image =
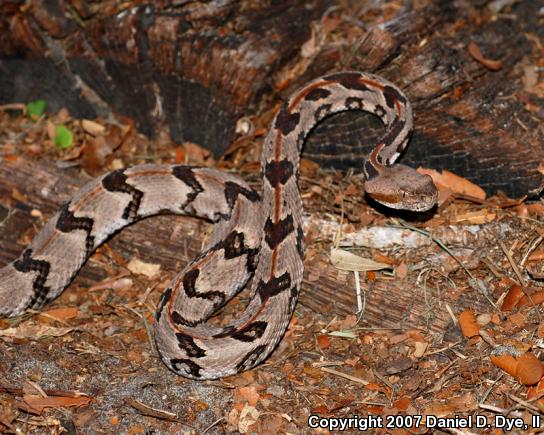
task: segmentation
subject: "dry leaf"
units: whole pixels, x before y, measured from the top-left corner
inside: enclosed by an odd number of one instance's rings
[[[57,117],[58,122],[63,124],[69,121],[70,121],[71,116],[67,108],[65,107],[61,107],[63,108],[60,108],[56,115]]]
[[[423,357],[428,347],[429,343],[425,342],[420,342],[416,341],[415,344],[415,349],[413,355],[415,358],[419,358]]]
[[[257,403],[260,398],[257,387],[255,385],[251,385],[253,386],[241,387],[236,391],[236,399],[242,399],[246,401],[249,406],[256,407]]]
[[[302,175],[307,176],[311,176],[315,174],[320,167],[319,164],[316,163],[310,160],[302,158],[300,162],[300,171]]]
[[[444,189],[448,189],[454,193],[470,196],[481,200],[485,200],[486,194],[484,190],[472,182],[449,171],[445,170],[441,173],[435,170],[433,170],[418,168],[418,173],[427,174],[431,176],[434,182],[440,190]]]
[[[283,429],[284,421],[282,416],[273,414],[271,415],[264,415],[261,424],[260,429],[261,429],[259,433],[262,435],[271,435],[283,433],[286,433],[285,429]],[[290,421],[289,417],[287,416],[288,421]]]
[[[240,413],[241,412],[234,408],[228,413],[227,418],[227,427],[231,430],[235,430],[238,426],[239,419]]]
[[[476,320],[474,313],[469,309],[465,309],[459,316],[459,324],[461,328],[462,333],[466,338],[470,338],[478,335],[480,328]]]
[[[74,330],[76,328],[64,327],[60,327],[58,328],[45,325],[28,325],[25,322],[17,327],[0,330],[0,337],[2,336],[22,339],[29,338],[27,339],[37,340],[44,337],[57,337],[65,335]]]
[[[494,71],[500,70],[502,67],[502,62],[499,60],[493,60],[486,58],[482,55],[481,51],[477,44],[472,41],[468,44],[468,49],[469,53],[472,57],[483,65],[488,69]]]
[[[198,163],[210,162],[214,159],[211,159],[211,152],[208,150],[194,143],[190,142],[185,142],[183,145],[186,152],[187,157],[192,161]]]
[[[319,335],[317,338],[317,343],[319,347],[319,348],[324,349],[328,348],[330,346],[331,342],[330,338],[326,335]]]
[[[540,261],[544,260],[544,251],[543,249],[539,249],[534,251],[529,255],[528,260],[529,261]]]
[[[184,163],[186,159],[186,153],[183,147],[177,147],[175,151],[175,163],[178,164]]]
[[[378,262],[386,264],[390,264],[392,266],[399,264],[399,261],[391,257],[382,254],[378,252],[376,252],[372,254],[374,260]]]
[[[496,366],[500,368],[507,373],[513,376],[516,376],[518,362],[514,356],[507,354],[500,355],[491,355],[490,358],[491,362]]]
[[[393,402],[393,408],[394,408],[402,412],[402,411],[406,411],[411,403],[411,401],[409,397],[404,396],[400,398]]]
[[[28,412],[37,414],[41,414],[44,408],[62,408],[73,407],[86,406],[93,400],[89,397],[85,396],[70,397],[64,396],[54,396],[44,397],[36,395],[25,395],[19,405],[20,408]]]
[[[421,331],[414,329],[406,331],[406,335],[414,341],[425,342],[425,339]]]
[[[530,387],[528,390],[527,399],[532,400],[544,396],[544,379],[541,379],[536,386]]]
[[[533,204],[527,204],[527,209],[530,215],[533,216],[540,217],[544,217],[544,204],[539,203],[535,203]]]
[[[46,123],[46,127],[48,138],[52,141],[53,141],[56,135],[56,132],[55,125],[49,118]]]
[[[480,225],[494,221],[496,218],[496,213],[483,209],[474,211],[464,212],[458,215],[451,219],[452,223],[465,223],[475,225]]]
[[[390,269],[391,265],[376,262],[370,259],[362,257],[342,249],[331,248],[330,255],[331,262],[336,269],[352,271],[366,271],[375,270]]]
[[[408,274],[408,266],[406,262],[401,262],[397,267],[395,270],[395,276],[400,280],[405,279]]]
[[[132,258],[128,264],[127,263],[127,268],[133,273],[137,274],[141,274],[151,278],[159,274],[160,268],[160,264],[146,263],[136,258]]]
[[[520,285],[513,283],[505,297],[502,304],[501,309],[503,311],[508,311],[514,308],[518,303],[524,294],[523,289]]]
[[[241,433],[248,433],[251,427],[258,419],[261,413],[254,407],[246,404],[240,413],[240,417],[238,423],[238,428]]]
[[[113,150],[112,149],[109,144],[103,136],[87,136],[87,137],[83,151],[82,159],[81,163],[83,168],[89,173],[93,175],[97,174],[105,165],[109,156],[111,156]]]
[[[103,125],[93,121],[87,119],[83,119],[81,122],[81,126],[84,131],[92,135],[93,136],[103,135],[104,134],[106,129]]]
[[[528,352],[520,356],[517,360],[518,364],[516,370],[515,376],[521,384],[526,385],[533,385],[539,382],[542,377],[544,373],[544,368],[541,362],[534,354]]]
[[[160,419],[171,421],[179,421],[176,414],[161,409],[155,408],[143,403],[129,397],[124,399],[126,403],[138,411],[142,415],[148,416]]]
[[[543,302],[544,302],[544,291],[537,291],[529,295],[525,295],[521,297],[517,305],[518,309],[520,309],[524,307],[529,305],[531,306],[539,304]]]
[[[60,308],[48,310],[41,313],[40,314],[48,317],[60,320],[66,320],[71,319],[77,317],[79,312],[77,308],[73,307],[68,307],[66,308]]]

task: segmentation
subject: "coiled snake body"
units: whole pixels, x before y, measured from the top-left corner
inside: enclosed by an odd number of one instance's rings
[[[436,190],[430,179],[405,166],[393,164],[406,145],[412,126],[411,107],[399,88],[376,76],[357,72],[342,72],[318,78],[296,92],[285,102],[274,120],[264,143],[262,159],[263,185],[261,197],[238,178],[213,169],[174,165],[143,165],[111,172],[85,185],[47,224],[17,259],[0,270],[0,316],[15,316],[30,308],[39,308],[59,295],[95,248],[115,232],[139,219],[165,211],[206,218],[216,223],[213,236],[201,255],[179,273],[163,294],[156,314],[155,329],[156,343],[164,363],[176,373],[193,379],[210,379],[230,375],[257,365],[271,353],[285,332],[296,304],[303,276],[304,238],[302,227],[302,206],[299,188],[299,154],[306,137],[315,124],[332,113],[347,110],[363,110],[376,114],[385,125],[385,132],[363,165],[366,192],[377,201],[390,207],[417,211],[430,209],[436,201]],[[227,327],[211,326],[204,321],[242,288],[253,274],[251,302],[239,319]]]

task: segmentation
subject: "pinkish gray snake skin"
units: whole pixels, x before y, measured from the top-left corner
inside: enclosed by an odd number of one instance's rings
[[[285,102],[274,120],[264,143],[262,158],[263,186],[260,196],[239,178],[214,169],[175,165],[142,165],[111,172],[85,185],[47,224],[17,259],[0,270],[0,316],[16,316],[31,308],[37,309],[57,297],[69,283],[91,253],[113,233],[142,218],[166,211],[177,214],[196,216],[215,222],[213,236],[200,256],[179,273],[162,295],[154,324],[156,344],[164,363],[175,373],[194,379],[211,379],[231,375],[259,364],[272,352],[283,336],[295,308],[303,278],[304,238],[302,227],[302,205],[299,187],[299,155],[306,137],[315,124],[330,114],[347,110],[363,110],[377,115],[385,125],[385,132],[363,165],[366,192],[377,201],[390,207],[418,211],[428,210],[436,203],[437,193],[430,177],[421,175],[411,168],[394,163],[406,145],[412,126],[411,106],[402,92],[392,84],[374,75],[356,72],[342,72],[318,78],[296,92]],[[243,288],[253,274],[250,303],[239,319],[229,326],[218,327],[205,323],[209,316]]]

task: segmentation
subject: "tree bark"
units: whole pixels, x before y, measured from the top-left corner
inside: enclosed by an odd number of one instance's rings
[[[409,165],[451,170],[481,185],[490,194],[500,190],[515,198],[537,190],[543,183],[541,163],[544,159],[542,111],[544,93],[538,83],[539,60],[542,56],[542,27],[539,22],[539,2],[524,0],[500,7],[492,1],[466,2],[430,1],[415,9],[401,7],[392,10],[366,3],[345,4],[328,0],[301,2],[239,2],[224,0],[202,3],[164,1],[133,6],[106,0],[92,3],[80,0],[7,0],[0,11],[0,103],[46,98],[51,112],[65,105],[75,117],[90,118],[118,113],[134,118],[139,130],[150,136],[168,129],[175,142],[194,141],[220,155],[237,136],[236,121],[245,114],[265,113],[296,88],[317,75],[341,69],[355,69],[376,72],[404,88],[415,108],[416,130],[403,161]],[[306,156],[324,165],[340,168],[361,167],[360,161],[377,138],[381,126],[376,119],[353,112],[337,115],[317,128],[306,147]],[[362,156],[355,161],[342,156],[355,150]]]

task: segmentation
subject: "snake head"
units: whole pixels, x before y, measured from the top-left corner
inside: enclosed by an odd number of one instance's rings
[[[365,181],[365,190],[368,195],[377,202],[391,208],[419,212],[423,212],[429,210],[436,204],[438,197],[438,192],[430,176],[425,174],[421,174],[412,168],[404,165],[397,164],[393,166],[380,168],[379,174]]]

